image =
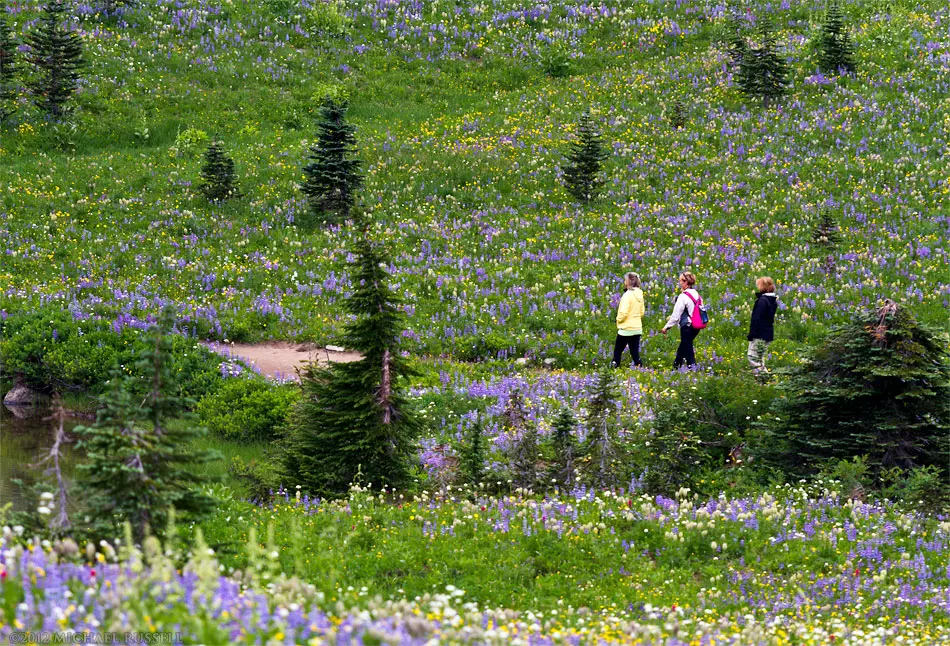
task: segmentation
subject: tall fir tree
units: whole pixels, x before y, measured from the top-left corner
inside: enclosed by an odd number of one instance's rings
[[[27,59],[35,69],[35,74],[29,85],[35,104],[49,116],[56,118],[61,117],[69,111],[67,103],[77,88],[81,69],[84,64],[81,38],[77,33],[66,26],[67,14],[65,5],[62,0],[50,0],[45,6],[36,28],[28,35],[27,42],[31,49]]]
[[[835,74],[842,70],[848,73],[854,73],[856,69],[854,58],[854,46],[846,26],[843,12],[839,0],[831,0],[828,6],[818,42],[819,48],[819,69],[826,74]]]
[[[472,424],[467,431],[464,443],[460,455],[461,470],[466,482],[474,487],[483,481],[485,470],[486,442],[483,424],[480,417],[476,417]]]
[[[204,163],[201,170],[201,183],[198,188],[208,200],[215,202],[223,201],[240,196],[240,192],[237,186],[233,159],[225,152],[222,141],[212,141],[208,146],[204,155]]]
[[[552,479],[560,486],[568,488],[572,485],[575,468],[575,462],[578,452],[574,433],[577,423],[571,409],[567,406],[563,406],[560,410],[552,425],[552,445],[554,457],[551,472]]]
[[[743,47],[733,46],[740,56],[737,83],[741,91],[746,95],[762,99],[767,108],[785,94],[790,83],[787,62],[779,55],[770,21],[766,19],[760,19],[759,44],[753,48],[747,45]]]
[[[328,98],[322,107],[317,125],[318,131],[316,142],[311,146],[308,158],[310,162],[303,169],[306,178],[302,190],[308,199],[308,215],[301,220],[304,228],[311,229],[323,224],[340,223],[348,217],[355,202],[355,198],[364,181],[360,169],[360,161],[356,158],[357,146],[354,127],[346,121],[347,103]]]
[[[618,448],[618,428],[616,406],[618,398],[614,375],[609,364],[597,373],[590,395],[585,423],[587,434],[583,449],[584,456],[582,468],[586,481],[593,486],[605,488],[616,484],[620,456]]]
[[[767,107],[776,100],[784,96],[790,83],[787,62],[779,55],[771,25],[768,20],[762,20],[760,31],[761,44],[756,53],[758,84],[758,92]]]
[[[784,394],[773,402],[772,414],[762,420],[762,439],[754,450],[761,459],[780,467],[795,478],[815,473],[829,460],[865,456],[873,474],[881,475],[882,470],[893,467],[904,469],[930,465],[939,468],[945,483],[950,475],[947,457],[950,446],[950,363],[945,332],[935,332],[918,323],[909,310],[888,300],[879,309],[856,313],[853,321],[833,329],[819,346],[779,385]]]
[[[90,427],[78,427],[79,447],[85,450],[88,460],[79,466],[80,476],[79,487],[88,505],[91,529],[96,533],[110,535],[125,521],[131,523],[136,538],[141,540],[149,528],[154,532],[163,530],[167,526],[171,507],[191,519],[198,519],[212,511],[214,500],[199,490],[199,486],[209,480],[194,467],[221,458],[215,451],[193,449],[194,442],[205,436],[206,430],[197,426],[192,412],[195,401],[179,396],[180,385],[171,365],[172,330],[174,325],[174,311],[168,305],[150,333],[150,347],[136,365],[146,392],[144,399],[133,398],[133,384],[120,370],[115,370],[107,392],[101,398],[96,423]]]
[[[12,29],[7,17],[6,2],[0,0],[0,125],[7,120],[15,113],[17,96],[17,82],[16,78],[17,70],[17,48]]]
[[[733,58],[736,62],[736,72],[735,76],[736,84],[742,93],[750,97],[757,97],[759,84],[757,65],[757,50],[749,46],[744,38],[737,36],[738,40],[732,45]]]
[[[359,471],[364,482],[374,486],[403,487],[409,483],[416,438],[421,428],[420,418],[405,396],[406,380],[416,372],[401,355],[398,342],[402,331],[404,317],[399,308],[400,301],[389,288],[382,250],[368,239],[368,234],[365,230],[357,241],[355,262],[350,266],[353,292],[346,302],[347,310],[357,318],[345,327],[345,346],[360,353],[363,359],[349,363],[336,363],[326,367],[311,364],[303,373],[301,383],[303,397],[294,412],[290,431],[285,441],[283,467],[289,481],[320,495],[339,495],[345,493]]]
[[[577,200],[586,204],[595,199],[604,184],[601,174],[603,162],[609,157],[600,136],[595,129],[591,115],[589,111],[585,111],[579,119],[576,137],[571,146],[563,172],[568,192]]]

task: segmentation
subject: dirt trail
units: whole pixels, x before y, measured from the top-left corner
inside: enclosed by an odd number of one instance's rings
[[[361,358],[360,353],[349,351],[336,351],[306,343],[275,342],[256,344],[230,343],[206,343],[207,347],[223,355],[243,360],[258,368],[266,376],[271,377],[296,378],[296,369],[314,360],[322,364],[355,361]]]

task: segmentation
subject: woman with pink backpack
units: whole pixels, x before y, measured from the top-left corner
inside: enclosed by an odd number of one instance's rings
[[[679,369],[684,363],[688,368],[696,365],[693,343],[700,330],[704,329],[708,322],[708,316],[702,298],[694,288],[696,281],[695,275],[690,272],[683,272],[679,278],[680,293],[676,300],[673,312],[660,333],[666,334],[667,330],[678,324],[681,336],[673,366],[674,370]]]

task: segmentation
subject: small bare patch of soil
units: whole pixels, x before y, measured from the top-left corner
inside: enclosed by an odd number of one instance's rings
[[[257,344],[229,343],[205,343],[208,348],[221,354],[241,360],[256,367],[267,377],[297,378],[296,368],[303,368],[305,364],[316,361],[321,364],[356,361],[362,358],[359,353],[350,351],[334,351],[307,343],[295,343],[275,341]]]

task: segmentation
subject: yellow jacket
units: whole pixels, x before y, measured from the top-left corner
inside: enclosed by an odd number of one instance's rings
[[[618,330],[642,330],[642,322],[641,318],[645,311],[643,292],[640,288],[627,289],[621,299],[619,305],[616,320]]]

